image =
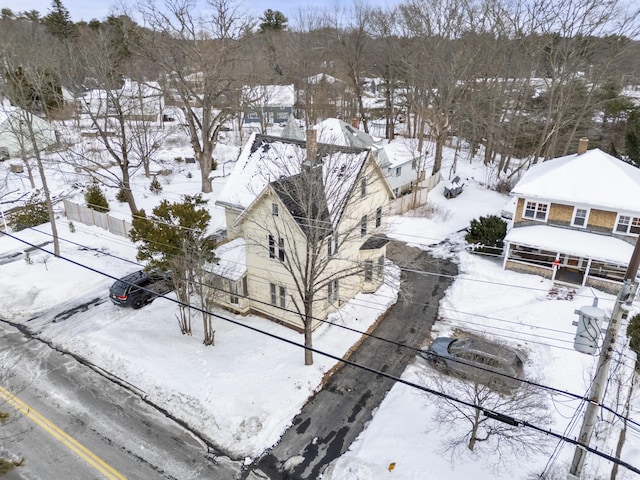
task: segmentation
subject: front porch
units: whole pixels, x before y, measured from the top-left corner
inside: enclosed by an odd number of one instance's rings
[[[631,244],[615,237],[542,225],[514,228],[509,233],[505,239],[505,253],[503,267],[511,270],[540,275],[555,282],[570,285],[589,286],[615,295],[620,289],[633,248]]]

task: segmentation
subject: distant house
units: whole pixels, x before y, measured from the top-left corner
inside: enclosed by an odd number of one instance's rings
[[[57,143],[57,136],[54,127],[47,121],[33,114],[16,107],[11,106],[6,100],[0,106],[0,158],[3,159],[15,157],[18,158],[32,155],[34,150],[32,139],[35,139],[38,150],[44,150]]]
[[[246,104],[244,115],[244,122],[248,124],[256,123],[263,124],[282,124],[286,123],[293,111],[295,100],[295,91],[293,85],[261,85],[253,87],[245,87],[243,91],[243,97]]]
[[[313,255],[319,255],[325,267],[318,275],[319,292],[314,303],[315,327],[330,313],[360,292],[373,292],[383,281],[387,239],[384,235],[390,192],[381,172],[368,149],[321,144],[312,132],[306,141],[254,134],[250,138],[215,204],[225,208],[228,242],[217,250],[218,264],[210,269],[213,284],[222,287],[217,302],[222,306],[241,313],[252,311],[297,329],[304,328],[298,312],[301,298],[297,288],[297,268],[307,259],[307,242],[314,238],[320,249]]]
[[[157,122],[161,121],[164,109],[164,96],[159,84],[155,82],[136,82],[126,78],[123,85],[120,89],[110,90],[97,89],[86,92],[80,99],[81,107],[85,112],[97,117],[121,116],[128,119],[144,121]]]
[[[640,170],[598,149],[587,150],[588,139],[581,139],[578,153],[550,160],[531,167],[510,192],[517,200],[512,226],[505,239],[504,268],[540,275],[553,280],[572,284],[590,286],[617,294],[640,231]]]
[[[393,213],[402,213],[425,204],[428,192],[437,185],[440,179],[439,173],[431,177],[425,178],[424,157],[421,153],[413,149],[405,142],[401,140],[389,141],[373,137],[369,134],[360,130],[358,120],[354,118],[351,124],[334,118],[324,120],[316,126],[319,140],[325,143],[364,148],[371,148],[375,159],[379,166],[395,197],[391,207]]]

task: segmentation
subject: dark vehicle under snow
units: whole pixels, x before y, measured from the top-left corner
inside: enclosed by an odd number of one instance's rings
[[[156,298],[170,292],[174,289],[170,273],[153,271],[149,272],[142,270],[130,274],[116,281],[109,289],[109,296],[112,302],[116,305],[138,309],[151,302]]]

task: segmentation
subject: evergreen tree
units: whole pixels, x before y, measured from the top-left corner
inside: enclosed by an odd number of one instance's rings
[[[42,23],[50,34],[62,40],[69,40],[77,36],[77,29],[71,18],[69,11],[63,5],[61,0],[53,0],[51,12],[42,19]]]
[[[98,185],[94,183],[88,187],[84,197],[88,207],[99,212],[103,212],[105,213],[109,211],[109,207],[108,202],[103,193]]]
[[[469,230],[464,239],[472,246],[473,250],[481,253],[500,254],[502,250],[504,237],[506,236],[507,224],[498,216],[492,215],[472,220]]]
[[[625,140],[624,144],[625,152],[628,157],[635,165],[640,166],[640,109],[637,108],[632,111],[628,117],[625,132]]]
[[[39,200],[39,198],[34,194],[23,208],[14,212],[9,215],[8,224],[15,231],[20,231],[27,228],[37,226],[49,222],[49,215],[46,203]]]
[[[281,11],[277,10],[267,9],[260,18],[259,31],[262,33],[270,31],[282,31],[286,30],[288,22],[287,18]]]
[[[134,217],[130,234],[132,241],[141,243],[138,249],[137,259],[149,263],[162,269],[168,269],[175,257],[180,256],[185,249],[185,244],[194,246],[202,243],[202,238],[206,230],[211,217],[206,207],[206,202],[199,195],[195,196],[185,195],[183,203],[171,203],[165,200],[155,207],[151,216],[147,217],[143,209],[138,216]]]

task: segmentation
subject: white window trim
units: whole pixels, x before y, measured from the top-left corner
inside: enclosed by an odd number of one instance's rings
[[[573,226],[579,228],[586,228],[588,224],[590,213],[590,208],[574,206],[574,209],[571,222],[571,226]],[[577,211],[579,210],[585,210],[586,214],[584,220],[584,225],[579,225],[575,223]]]
[[[616,220],[612,231],[614,234],[631,236],[633,237],[637,237],[640,235],[637,233],[631,233],[631,229],[634,219],[640,218],[640,215],[636,214],[628,213],[617,213]],[[629,217],[629,224],[628,224],[625,232],[618,231],[617,228],[621,217]]]
[[[549,202],[545,202],[534,200],[525,199],[524,201],[522,213],[522,218],[524,219],[536,221],[546,223],[548,219],[551,203]],[[536,213],[539,205],[547,205],[547,209],[545,213],[545,218],[543,219],[536,218]],[[532,203],[536,204],[535,212],[533,217],[528,217],[524,215],[527,209],[527,203]]]

